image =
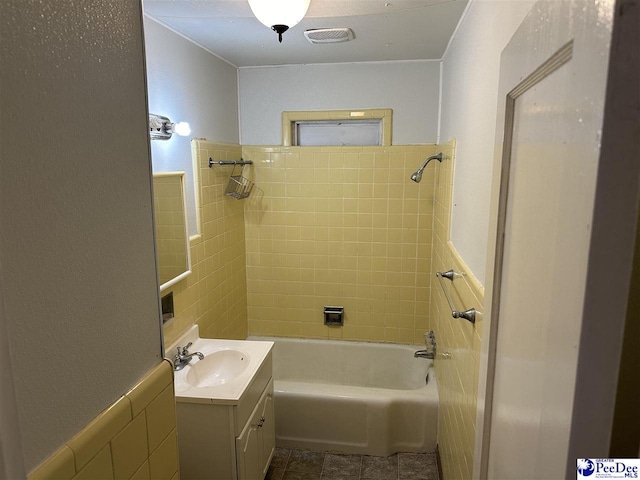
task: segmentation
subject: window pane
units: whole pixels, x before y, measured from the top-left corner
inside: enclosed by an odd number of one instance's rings
[[[333,145],[356,146],[370,145],[375,146],[381,145],[381,120],[345,120],[343,121],[326,121],[304,122],[296,122],[295,131],[295,145],[304,146],[326,146]]]

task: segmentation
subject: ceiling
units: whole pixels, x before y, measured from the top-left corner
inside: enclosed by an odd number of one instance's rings
[[[468,0],[312,0],[306,16],[300,23],[284,33],[282,44],[278,43],[277,35],[254,17],[246,0],[144,0],[145,13],[224,59],[237,67],[294,64],[440,59],[463,12]],[[347,43],[311,45],[303,36],[305,29],[347,27],[353,30],[356,39]]]

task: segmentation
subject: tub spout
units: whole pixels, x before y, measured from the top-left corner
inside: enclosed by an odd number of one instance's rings
[[[433,359],[434,359],[435,355],[436,354],[432,351],[426,350],[419,350],[414,353],[414,357],[418,358]]]

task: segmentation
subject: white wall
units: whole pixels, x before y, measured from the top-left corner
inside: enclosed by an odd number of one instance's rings
[[[393,108],[393,144],[435,143],[437,134],[439,83],[439,62],[433,61],[405,62],[390,62],[346,64],[298,65],[271,67],[244,67],[239,69],[240,99],[240,121],[241,141],[242,145],[280,145],[282,141],[281,124],[282,111]]]
[[[2,375],[3,393],[7,381],[13,381],[20,434],[11,440],[22,447],[26,471],[31,470],[149,372],[161,359],[160,313],[155,263],[141,12],[139,0],[113,2],[86,0],[81,10],[71,1],[0,0],[1,126],[0,161],[0,316],[6,327],[6,337],[0,344],[10,348],[8,363],[3,356],[2,370],[12,370],[12,377]],[[6,418],[7,406],[3,400],[1,418]],[[3,436],[3,453],[16,451],[5,447]]]
[[[169,117],[174,122],[185,121],[190,124],[192,132],[189,137],[174,136],[168,141],[151,141],[153,170],[157,172],[182,170],[186,172],[187,203],[189,235],[197,234],[194,186],[190,140],[195,137],[219,142],[239,144],[238,120],[237,68],[173,32],[149,17],[144,17],[144,28],[147,69],[149,112]]]
[[[444,142],[453,138],[457,138],[451,234],[453,244],[480,282],[484,284],[492,172],[494,150],[500,58],[501,52],[533,4],[533,0],[472,0],[443,59],[442,104],[440,140]]]

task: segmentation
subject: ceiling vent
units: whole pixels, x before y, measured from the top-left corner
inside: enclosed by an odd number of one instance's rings
[[[304,33],[305,38],[312,44],[341,43],[350,41],[354,39],[354,32],[349,28],[327,28],[325,29],[314,29],[306,30]]]

